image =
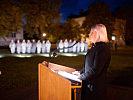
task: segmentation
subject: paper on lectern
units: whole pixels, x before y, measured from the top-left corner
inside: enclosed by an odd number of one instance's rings
[[[82,82],[80,79],[79,80],[77,75],[75,75],[71,74],[64,71],[57,71],[58,74],[64,77],[78,82]]]

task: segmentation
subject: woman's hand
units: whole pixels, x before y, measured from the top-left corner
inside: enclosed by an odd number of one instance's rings
[[[74,72],[71,73],[78,76],[80,76],[80,71],[76,71]]]
[[[1,70],[0,72],[0,76],[2,74]]]

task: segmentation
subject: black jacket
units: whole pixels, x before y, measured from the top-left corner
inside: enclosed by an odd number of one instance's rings
[[[82,100],[107,100],[105,99],[106,93],[106,84],[105,86],[106,75],[107,69],[109,65],[111,57],[110,49],[110,45],[107,43],[102,42],[98,42],[94,44],[93,45],[86,55],[85,59],[85,63],[84,67],[81,71],[82,74],[81,74],[79,78],[82,80],[82,94],[81,96]]]

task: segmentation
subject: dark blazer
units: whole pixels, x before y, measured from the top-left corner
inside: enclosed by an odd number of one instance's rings
[[[111,57],[110,49],[110,45],[107,43],[102,42],[98,42],[94,44],[93,45],[89,51],[87,53],[85,57],[85,63],[84,67],[81,71],[81,74],[79,78],[82,80],[82,88],[81,99],[84,100],[106,100],[106,86],[105,82],[106,78],[107,69],[109,65]]]

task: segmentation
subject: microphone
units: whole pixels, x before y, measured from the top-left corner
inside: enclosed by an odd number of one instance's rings
[[[54,57],[58,56],[57,55],[55,51],[58,49],[53,50],[53,51],[49,53],[49,58],[46,65],[48,67],[50,62],[52,59],[52,57]],[[53,53],[53,56],[52,55]]]
[[[74,46],[79,42],[81,41],[79,40],[77,41],[71,46],[60,48],[56,50],[62,50],[70,48]]]
[[[57,56],[57,52],[56,54],[57,51],[66,49],[70,48],[74,46],[79,42],[81,41],[79,40],[75,42],[72,46],[66,47],[61,48],[57,49],[54,50],[49,53],[49,57],[50,57],[47,62],[46,66],[48,67],[51,60],[52,60],[52,55],[51,57],[52,53],[54,58],[55,57]]]

